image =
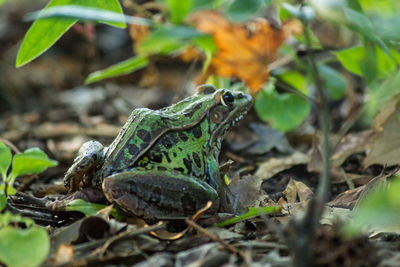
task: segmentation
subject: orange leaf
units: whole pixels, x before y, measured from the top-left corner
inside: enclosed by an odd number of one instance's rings
[[[248,24],[230,22],[217,12],[211,11],[200,11],[191,15],[189,22],[193,23],[198,30],[212,35],[218,48],[218,51],[211,61],[209,68],[203,76],[201,80],[205,81],[208,75],[216,74],[225,77],[237,77],[246,83],[252,91],[252,93],[256,93],[268,79],[269,75],[268,65],[274,61],[277,55],[278,49],[291,34],[300,34],[302,31],[302,26],[300,22],[295,20],[287,21],[278,29],[271,27],[267,20],[259,18]]]

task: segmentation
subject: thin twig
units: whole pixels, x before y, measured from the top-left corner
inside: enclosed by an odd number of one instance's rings
[[[2,138],[0,138],[0,141],[4,143],[10,147],[15,153],[20,153],[20,150],[10,141],[6,139]]]
[[[292,242],[291,246],[294,254],[293,257],[293,265],[297,267],[302,267],[311,266],[313,259],[313,242],[315,234],[319,224],[320,219],[323,213],[324,207],[326,202],[329,197],[330,187],[330,159],[331,149],[329,140],[330,124],[330,118],[328,106],[328,101],[317,66],[311,44],[311,37],[308,29],[308,23],[305,18],[301,20],[306,29],[304,32],[308,59],[311,67],[312,76],[315,81],[317,99],[316,100],[316,105],[319,112],[319,124],[323,133],[322,146],[323,169],[321,175],[316,196],[309,204],[305,213],[301,220],[293,220],[291,224],[291,228],[288,228],[289,242]],[[301,1],[301,9],[304,5],[304,1]]]
[[[244,259],[245,257],[238,249],[228,244],[221,239],[217,236],[211,233],[193,221],[188,219],[185,219],[185,222],[190,226],[196,230],[200,232],[211,239],[212,240],[221,244],[224,248],[233,253],[237,254],[243,258]]]

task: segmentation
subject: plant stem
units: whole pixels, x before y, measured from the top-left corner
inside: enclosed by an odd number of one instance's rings
[[[329,197],[330,189],[330,155],[331,151],[329,139],[330,125],[330,117],[328,105],[328,101],[315,59],[311,44],[311,37],[309,32],[308,23],[304,17],[302,21],[305,28],[304,34],[307,51],[308,59],[311,69],[312,75],[315,81],[316,91],[317,92],[316,105],[319,112],[319,124],[323,133],[322,140],[322,153],[323,167],[316,196],[309,204],[303,218],[299,220],[294,219],[289,227],[289,234],[288,238],[289,242],[292,242],[293,260],[293,265],[297,267],[302,267],[311,266],[313,262],[313,244],[314,236],[324,209],[325,203]],[[301,9],[304,4],[301,0]]]

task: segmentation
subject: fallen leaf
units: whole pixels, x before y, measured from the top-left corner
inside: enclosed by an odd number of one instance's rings
[[[396,103],[392,103],[385,107],[381,112],[376,118],[374,124],[375,129],[379,131],[375,133],[375,134],[370,143],[370,149],[366,157],[363,162],[363,165],[365,168],[374,164],[386,165],[387,166],[400,165],[400,123],[399,119],[400,115],[400,108],[397,100]]]
[[[256,176],[252,176],[248,175],[250,176],[245,176],[240,179],[235,177],[229,185],[229,189],[235,198],[233,201],[238,203],[237,210],[243,210],[250,206],[254,206],[256,201],[262,193],[260,189],[263,180]]]
[[[289,20],[283,23],[280,29],[273,28],[265,19],[259,18],[249,23],[240,23],[230,22],[219,13],[214,11],[200,11],[192,14],[189,19],[189,22],[193,23],[198,30],[207,34],[211,34],[218,48],[218,52],[213,57],[209,67],[200,80],[204,82],[209,75],[216,74],[225,77],[238,77],[247,84],[253,93],[257,93],[268,79],[269,75],[268,65],[276,59],[277,55],[278,49],[289,36],[293,34],[301,34],[302,30],[302,26],[300,22],[296,20]]]
[[[299,152],[296,152],[291,155],[286,157],[278,158],[272,158],[266,161],[260,165],[258,169],[254,175],[260,177],[264,180],[271,178],[273,176],[278,173],[282,171],[290,168],[296,165],[303,164],[307,164],[309,160],[309,156],[303,153]]]
[[[295,203],[298,198],[300,203],[301,202],[307,201],[312,194],[313,193],[309,187],[303,183],[299,181],[297,181],[291,178],[287,186],[283,192],[283,193],[286,197],[288,203]]]

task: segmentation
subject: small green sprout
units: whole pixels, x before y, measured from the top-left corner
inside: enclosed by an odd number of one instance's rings
[[[43,151],[38,148],[32,148],[28,149],[21,153],[17,153],[13,157],[10,149],[7,145],[0,141],[0,211],[4,209],[6,205],[7,199],[7,195],[12,195],[16,193],[16,191],[13,187],[13,184],[16,178],[19,176],[27,174],[37,174],[42,172],[48,168],[57,165],[57,161],[48,158],[48,157]],[[10,165],[12,170],[9,172]]]

